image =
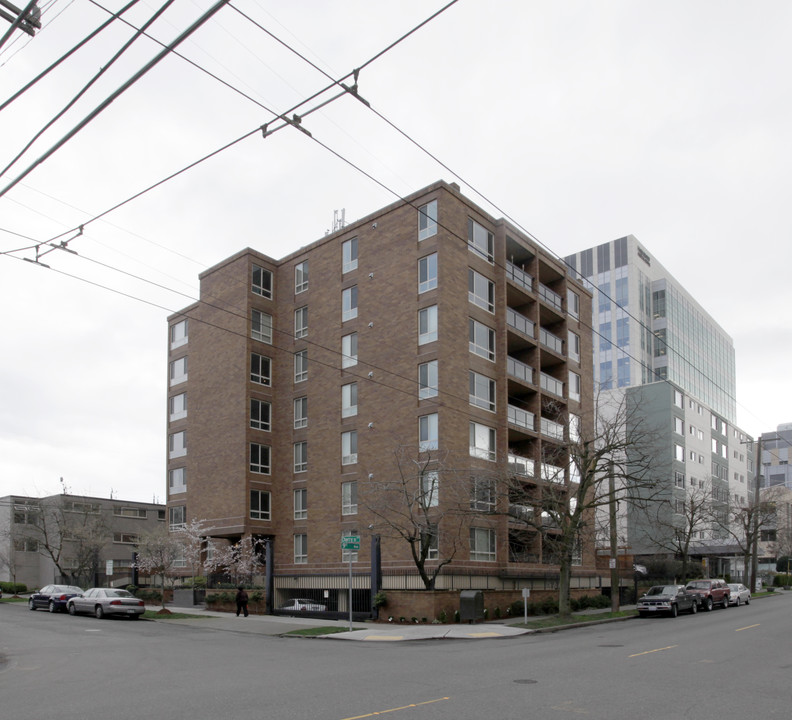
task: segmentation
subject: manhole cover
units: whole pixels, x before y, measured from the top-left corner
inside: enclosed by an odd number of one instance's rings
[[[538,681],[531,679],[518,679],[513,681],[516,683],[519,684],[536,684]]]

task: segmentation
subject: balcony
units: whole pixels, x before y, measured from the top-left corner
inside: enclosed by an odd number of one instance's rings
[[[539,339],[541,345],[563,356],[563,340],[557,336],[543,328],[540,328]]]
[[[532,367],[508,355],[507,360],[507,374],[529,384],[534,385],[534,371]]]
[[[563,399],[563,383],[549,375],[540,372],[540,387],[547,392],[557,396]]]
[[[535,465],[533,460],[517,455],[510,453],[508,455],[508,466],[510,471],[517,475],[532,477],[534,476],[534,469]]]
[[[506,320],[507,326],[511,327],[529,338],[535,338],[535,323],[526,317],[511,308],[507,307]]]
[[[554,440],[563,441],[564,437],[564,425],[552,421],[543,417],[541,420],[540,429],[542,434]]]
[[[558,484],[564,484],[565,473],[563,468],[542,462],[541,469],[541,477],[543,481]]]
[[[507,416],[508,423],[518,427],[526,429],[532,432],[535,432],[535,418],[534,414],[516,407],[512,405],[508,405]]]
[[[530,292],[533,292],[533,277],[516,266],[512,263],[507,261],[506,268],[506,275],[508,280]]]
[[[534,515],[534,508],[529,506],[518,504],[509,504],[508,510],[508,514],[514,518],[528,522],[532,522]]]
[[[559,312],[563,312],[562,297],[556,293],[544,284],[539,283],[538,293],[541,299]]]

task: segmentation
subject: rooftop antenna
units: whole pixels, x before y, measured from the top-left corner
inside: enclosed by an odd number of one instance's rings
[[[345,218],[345,207],[340,210],[334,210],[333,232],[343,229],[346,225]]]

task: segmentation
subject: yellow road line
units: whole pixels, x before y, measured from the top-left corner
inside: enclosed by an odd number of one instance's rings
[[[635,657],[639,656],[653,653],[678,647],[678,645],[673,645],[665,647],[656,649],[630,655],[627,657]]]
[[[444,697],[438,699],[416,703],[394,708],[372,712],[367,714],[349,717],[341,720],[360,720],[363,718],[367,718],[387,713],[404,710],[412,708],[416,708],[425,705],[431,704],[442,701],[449,700],[449,697]]]
[[[752,625],[737,629],[735,632],[738,632],[742,630],[754,628],[759,626],[760,624],[758,623],[753,625]]]

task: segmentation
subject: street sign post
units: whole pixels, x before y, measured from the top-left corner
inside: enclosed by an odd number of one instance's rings
[[[349,560],[349,630],[352,631],[353,616],[352,603],[352,551],[358,551],[360,548],[360,536],[342,536],[341,541],[342,550],[350,551],[348,556]]]

